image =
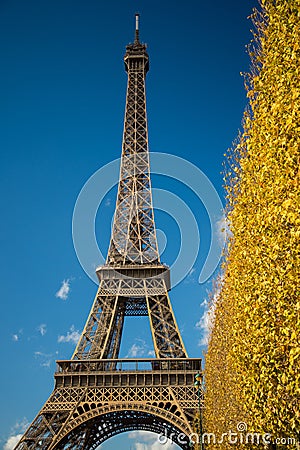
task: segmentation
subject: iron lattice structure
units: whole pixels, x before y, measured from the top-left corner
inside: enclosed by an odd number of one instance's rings
[[[198,406],[198,396],[194,386],[194,375],[201,372],[201,359],[191,359],[187,356],[169,299],[170,281],[169,268],[160,262],[155,229],[151,189],[146,108],[145,78],[149,68],[149,58],[145,45],[139,41],[138,15],[136,15],[135,42],[127,46],[124,60],[128,79],[121,165],[118,193],[111,240],[106,264],[96,270],[99,281],[99,287],[86,324],[71,360],[57,362],[54,391],[14,450],[29,450],[38,449],[49,450],[94,449],[109,437],[125,431],[141,429],[158,432],[170,437],[183,448],[189,448],[188,436],[193,432],[193,422]],[[152,359],[119,359],[119,352],[125,316],[148,316],[150,324],[156,357]]]

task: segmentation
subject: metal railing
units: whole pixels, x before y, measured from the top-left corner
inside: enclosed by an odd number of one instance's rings
[[[91,372],[124,372],[122,373],[131,372],[201,372],[201,358],[150,358],[139,359],[105,359],[83,360],[65,360],[57,361],[57,374]]]

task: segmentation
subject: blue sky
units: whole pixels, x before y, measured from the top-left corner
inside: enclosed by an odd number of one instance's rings
[[[1,225],[2,280],[1,285],[2,308],[1,321],[1,384],[2,414],[0,426],[0,445],[9,450],[8,438],[21,433],[26,423],[31,421],[51,392],[56,359],[71,358],[77,336],[83,327],[96,291],[96,285],[86,274],[77,259],[72,240],[72,214],[77,197],[85,182],[99,169],[120,156],[125,102],[126,76],[122,60],[126,44],[133,40],[134,12],[141,12],[141,40],[147,43],[150,56],[150,71],[147,77],[147,99],[150,148],[152,152],[164,152],[183,158],[197,166],[210,180],[224,204],[222,169],[225,152],[237,135],[247,101],[240,72],[248,71],[249,59],[245,47],[251,38],[252,22],[247,18],[256,4],[254,0],[201,2],[193,0],[183,2],[150,0],[136,1],[113,0],[109,2],[69,0],[0,0],[0,43],[1,69],[0,73]],[[205,305],[216,273],[204,284],[198,284],[198,277],[208,252],[211,238],[210,221],[204,206],[187,185],[166,176],[153,174],[153,187],[172,192],[189,207],[198,225],[200,236],[200,249],[192,269],[183,281],[171,291],[170,297],[186,347],[191,357],[201,357],[206,347],[201,345],[205,331],[196,325],[205,313]],[[166,211],[155,211],[161,246],[166,245],[162,260],[171,266],[180,250],[180,229],[185,229],[188,223],[184,213],[174,218]],[[147,356],[152,348],[147,322],[143,318],[137,323],[129,319],[126,324],[121,355]],[[116,192],[115,188],[106,193],[96,218],[97,241],[104,254],[107,250]],[[106,442],[101,448],[107,450],[119,447],[138,450],[156,449],[154,439],[121,435]],[[91,260],[91,268],[97,261]]]

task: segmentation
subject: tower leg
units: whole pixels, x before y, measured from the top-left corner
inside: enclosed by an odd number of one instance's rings
[[[179,331],[169,299],[167,291],[164,295],[147,295],[146,299],[151,329],[156,355],[158,358],[186,358],[187,354]]]

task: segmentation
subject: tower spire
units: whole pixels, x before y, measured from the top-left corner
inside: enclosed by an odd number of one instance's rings
[[[135,15],[135,44],[139,44],[140,43],[139,36],[139,19],[140,15],[141,14],[137,13]]]

